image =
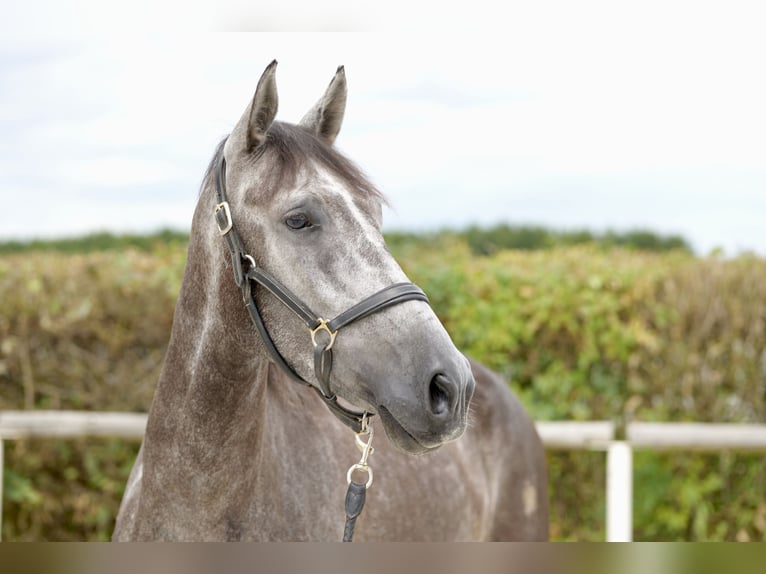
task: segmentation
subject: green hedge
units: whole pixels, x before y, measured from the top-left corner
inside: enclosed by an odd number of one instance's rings
[[[584,230],[560,231],[538,226],[500,224],[490,227],[472,226],[462,230],[448,229],[425,233],[401,232],[392,231],[386,234],[387,243],[394,249],[404,246],[415,246],[437,248],[440,243],[457,239],[464,240],[475,254],[487,255],[506,249],[536,250],[587,244],[604,248],[620,247],[654,252],[681,251],[691,253],[691,247],[683,237],[676,235],[661,235],[651,231],[638,229],[624,232],[609,231],[599,234]],[[188,234],[179,230],[165,229],[151,234],[118,234],[102,232],[71,238],[0,241],[0,254],[42,251],[53,251],[71,254],[109,250],[136,249],[148,252],[162,245],[182,245],[188,240]]]
[[[157,246],[152,254],[131,250],[66,256],[59,253],[38,253],[7,255],[0,258],[0,409],[64,409],[129,411],[146,412],[151,401],[170,332],[173,310],[185,261],[185,246]],[[138,444],[113,440],[91,439],[74,441],[7,441],[4,480],[3,540],[109,540],[114,520]]]
[[[502,250],[478,257],[464,237],[442,236],[437,243],[392,241],[392,250],[412,279],[428,292],[434,308],[461,349],[503,374],[537,420],[565,420],[766,422],[766,261],[755,257],[695,259],[684,250],[659,253],[587,245],[538,251]],[[0,257],[0,409],[34,408],[145,411],[150,403],[167,341],[185,257],[184,245],[173,242],[142,251],[131,249],[75,255],[42,252],[7,255]],[[137,443],[91,439],[80,441],[7,442],[3,534],[5,540],[52,540],[108,539]],[[647,540],[766,540],[766,473],[764,456],[730,454],[704,455],[638,453],[635,460],[635,536]],[[604,453],[549,452],[552,533],[555,539],[598,540],[604,537]]]
[[[619,424],[629,421],[766,422],[766,260],[745,256],[732,260],[694,258],[682,251],[662,254],[583,247],[534,252],[504,251],[489,257],[474,257],[466,244],[458,241],[439,250],[401,249],[398,257],[411,277],[427,290],[439,315],[460,348],[506,376],[536,420],[613,420]],[[637,539],[664,540],[750,539],[766,541],[766,459],[750,455],[661,455],[639,452],[635,465],[635,534]],[[554,536],[568,539],[603,539],[604,493],[604,456],[579,453],[550,453],[549,461]]]

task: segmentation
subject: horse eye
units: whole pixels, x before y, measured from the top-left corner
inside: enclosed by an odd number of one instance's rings
[[[298,214],[290,215],[285,219],[285,223],[290,229],[297,230],[313,227],[313,224],[306,214],[300,213]]]

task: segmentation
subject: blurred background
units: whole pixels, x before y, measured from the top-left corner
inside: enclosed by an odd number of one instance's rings
[[[766,44],[757,3],[645,2],[629,8],[606,2],[495,7],[473,2],[471,14],[426,2],[416,7],[399,1],[370,9],[336,1],[320,8],[287,1],[278,11],[230,3],[137,2],[128,6],[34,0],[12,8],[0,28],[0,408],[147,412],[161,365],[185,259],[186,237],[203,173],[216,145],[240,117],[266,64],[278,59],[279,119],[296,122],[320,96],[339,65],[345,65],[350,95],[338,147],[358,163],[389,199],[384,228],[391,248],[413,280],[424,288],[459,347],[504,375],[537,420],[766,422],[766,78],[761,71]],[[2,533],[5,540],[107,540],[138,443],[120,440],[6,441]],[[766,540],[766,462],[761,454],[708,454],[636,452],[633,536],[638,540]],[[553,539],[595,540],[604,539],[604,453],[549,452]]]

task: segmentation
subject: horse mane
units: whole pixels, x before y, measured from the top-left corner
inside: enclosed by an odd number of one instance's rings
[[[326,169],[347,183],[352,191],[361,197],[374,199],[385,204],[386,200],[383,195],[360,168],[334,147],[326,143],[305,128],[298,125],[275,121],[269,128],[265,141],[252,153],[251,160],[256,164],[261,158],[268,157],[272,159],[264,175],[264,188],[261,192],[272,196],[285,186],[294,184],[300,171],[313,161],[322,168]],[[227,136],[217,146],[214,154],[205,172],[200,191],[204,189],[213,179],[218,162],[223,151]]]

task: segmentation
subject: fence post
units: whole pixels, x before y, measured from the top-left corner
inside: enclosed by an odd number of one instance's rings
[[[621,441],[610,442],[607,451],[607,462],[606,533],[606,541],[611,542],[632,542],[632,500],[633,496],[632,457],[632,448],[627,442]]]

